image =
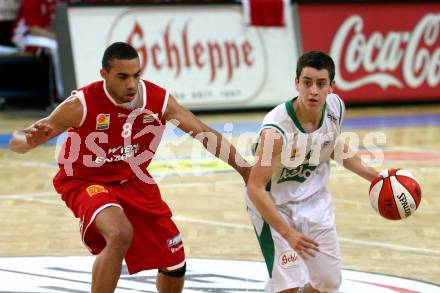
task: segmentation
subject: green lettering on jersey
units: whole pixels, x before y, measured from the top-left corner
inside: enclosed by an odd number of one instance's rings
[[[317,167],[317,165],[310,165],[309,162],[302,164],[294,168],[290,168],[284,167],[277,182],[278,183],[280,183],[288,181],[294,181],[302,183],[303,182],[310,176]],[[310,159],[311,155],[311,150],[306,156],[306,160],[308,161]]]

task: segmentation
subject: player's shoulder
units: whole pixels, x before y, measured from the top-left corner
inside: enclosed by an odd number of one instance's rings
[[[89,84],[81,87],[75,91],[82,91],[97,90],[101,90],[103,89],[103,85],[104,81],[102,80],[98,81],[96,81]]]
[[[73,92],[72,94],[61,103],[59,104],[57,108],[59,108],[64,111],[62,112],[69,113],[76,113],[80,112],[82,113],[84,106],[84,104],[80,92]]]
[[[141,80],[141,82],[143,82],[147,89],[148,90],[164,91],[166,90],[165,88],[157,84],[147,80]]]
[[[96,81],[81,87],[71,92],[70,96],[76,96],[86,100],[90,97],[92,97],[92,99],[96,99],[96,95],[98,95],[104,92],[104,82],[105,81],[101,80],[100,81]]]
[[[283,143],[287,143],[288,133],[292,132],[292,129],[289,116],[287,110],[286,106],[286,102],[281,104],[280,104],[267,113],[263,120],[261,127],[260,132],[263,132],[263,130],[271,129],[271,132],[274,131],[280,134],[283,139]]]
[[[263,124],[267,124],[271,123],[278,124],[282,123],[288,116],[288,115],[285,103],[281,103],[266,114],[263,120]]]
[[[87,110],[88,104],[92,101],[96,100],[96,94],[100,91],[104,91],[103,83],[105,82],[101,81],[96,81],[80,88],[75,90],[71,91],[70,95],[59,105],[64,108],[74,110],[78,109],[78,110],[86,112]]]
[[[80,125],[84,115],[85,109],[81,101],[80,97],[75,95],[71,95],[71,96],[67,98],[54,109],[50,115],[51,121],[56,121],[56,123],[70,127],[76,127]]]
[[[165,88],[161,86],[147,80],[141,80],[140,82],[144,84],[147,96],[166,97],[167,97],[168,93],[168,90]]]
[[[331,93],[327,95],[327,101],[326,99],[327,109],[327,117],[336,123],[341,124],[343,120],[345,109],[345,105],[342,99],[336,94]]]
[[[333,93],[329,93],[331,94],[328,94],[326,99],[326,103],[330,106],[342,109],[345,108],[345,105],[342,99],[339,95]]]

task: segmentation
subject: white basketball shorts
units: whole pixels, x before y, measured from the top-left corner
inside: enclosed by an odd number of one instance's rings
[[[245,200],[248,205],[248,215],[254,227],[266,264],[269,274],[269,280],[266,287],[266,292],[277,292],[292,288],[302,287],[308,283],[313,287],[321,292],[337,292],[341,282],[341,260],[340,249],[335,226],[331,195],[327,190],[298,203],[288,203],[277,207],[280,214],[292,227],[316,241],[319,245],[320,252],[316,256],[305,261],[291,248],[285,239],[264,221],[245,193]]]

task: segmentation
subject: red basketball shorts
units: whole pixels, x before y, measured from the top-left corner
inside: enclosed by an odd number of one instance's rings
[[[71,179],[58,180],[55,177],[54,184],[56,189],[61,195],[66,204],[80,221],[80,230],[83,242],[93,255],[99,254],[106,244],[104,239],[95,226],[94,221],[99,212],[108,207],[116,206],[122,208],[133,227],[134,233],[131,245],[126,255],[125,260],[130,274],[149,269],[166,268],[176,266],[184,262],[185,258],[183,243],[178,229],[171,219],[171,211],[162,199],[157,184],[147,184],[136,178],[120,184],[105,184],[82,181]]]

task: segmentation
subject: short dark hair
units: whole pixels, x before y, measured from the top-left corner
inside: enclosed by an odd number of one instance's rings
[[[327,70],[329,74],[330,82],[332,82],[334,78],[335,74],[335,65],[333,60],[330,56],[323,52],[319,51],[312,51],[305,53],[298,59],[296,71],[296,76],[299,80],[300,75],[304,67],[310,67],[314,68],[318,70],[325,69]]]
[[[102,68],[108,71],[110,71],[111,67],[111,61],[114,59],[125,60],[129,60],[137,58],[139,58],[139,56],[137,52],[132,46],[127,43],[123,42],[115,42],[106,48],[102,60]]]

